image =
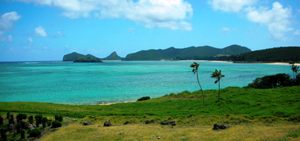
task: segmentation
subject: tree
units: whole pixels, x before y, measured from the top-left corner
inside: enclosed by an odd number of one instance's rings
[[[218,92],[218,102],[220,99],[220,80],[224,77],[226,76],[224,74],[223,76],[221,70],[217,70],[217,68],[211,75],[211,77],[216,79],[214,83],[217,84],[218,82],[218,89],[219,87]]]
[[[199,87],[202,94],[202,101],[204,105],[204,95],[203,90],[201,84],[199,80],[198,69],[199,71],[199,64],[195,62],[194,62],[189,66],[192,68],[192,72],[196,75],[197,82]]]
[[[295,80],[296,78],[296,76],[299,71],[299,66],[295,65],[294,61],[292,64],[291,62],[291,69],[293,72],[293,76]]]

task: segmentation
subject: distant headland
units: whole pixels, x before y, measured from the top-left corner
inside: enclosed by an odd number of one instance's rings
[[[260,50],[252,51],[248,48],[240,45],[231,45],[221,49],[216,47],[208,46],[200,46],[196,47],[194,46],[183,48],[176,48],[172,47],[165,49],[156,49],[144,50],[133,53],[128,54],[127,56],[123,58],[118,55],[115,51],[108,56],[104,58],[99,58],[89,54],[85,55],[75,52],[68,54],[64,55],[63,61],[84,62],[102,62],[102,60],[112,60],[135,61],[144,61],[167,60],[218,60],[222,61],[243,62],[288,62],[300,62],[300,47],[296,46],[278,47]]]

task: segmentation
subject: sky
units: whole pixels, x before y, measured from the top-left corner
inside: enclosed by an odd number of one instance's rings
[[[254,50],[283,46],[300,46],[300,0],[0,0],[0,61],[47,61],[61,60],[63,55],[74,51],[85,54],[92,54],[99,57],[105,57],[115,50],[122,57],[130,53],[142,50],[153,49],[163,49],[171,47],[182,48],[192,46],[199,46],[208,45],[221,48],[234,44],[242,45]]]

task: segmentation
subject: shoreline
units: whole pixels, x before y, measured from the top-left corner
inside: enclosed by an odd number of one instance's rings
[[[105,101],[101,102],[97,102],[97,103],[93,105],[100,105],[104,106],[107,105],[107,106],[115,104],[126,103],[132,103],[137,101],[132,101],[134,100],[130,101],[122,101],[108,102],[103,102]]]

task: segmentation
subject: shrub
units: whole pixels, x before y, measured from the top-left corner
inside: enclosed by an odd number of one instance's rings
[[[25,139],[25,130],[23,128],[21,131],[21,139]]]
[[[42,122],[42,117],[43,119],[42,115],[35,115],[36,125],[38,128],[39,126]]]
[[[9,120],[9,124],[14,124],[15,123],[14,118],[14,116],[12,115],[10,115]]]
[[[61,122],[63,121],[63,116],[59,115],[55,115],[55,120]]]
[[[36,128],[28,131],[29,137],[38,137],[42,134],[41,133],[40,129]]]
[[[10,112],[7,112],[6,117],[8,120],[10,117]]]
[[[51,129],[52,128],[58,128],[62,126],[61,122],[60,122],[56,120],[55,119],[52,123]]]
[[[28,118],[28,122],[31,124],[33,124],[34,120],[33,116],[29,116]]]
[[[142,101],[149,100],[151,98],[149,96],[146,96],[142,97],[136,100],[138,101]]]
[[[296,85],[300,85],[300,72],[296,77]]]
[[[0,116],[0,126],[3,125],[4,121],[5,120],[1,117],[3,116]]]
[[[273,88],[280,87],[289,86],[293,85],[293,80],[291,80],[290,76],[286,74],[280,73],[282,74],[270,75],[259,78],[256,78],[253,82],[248,85],[248,87],[257,88],[262,88],[260,89],[269,88]]]
[[[44,129],[47,125],[47,121],[48,121],[47,117],[43,117],[42,120],[42,125]]]
[[[8,132],[4,129],[0,129],[0,135],[2,140],[5,141],[7,140],[7,136],[6,132]]]
[[[47,126],[51,126],[52,122],[52,120],[48,119],[47,122]]]
[[[25,114],[18,114],[16,117],[17,121],[20,121],[27,118],[27,115]]]

